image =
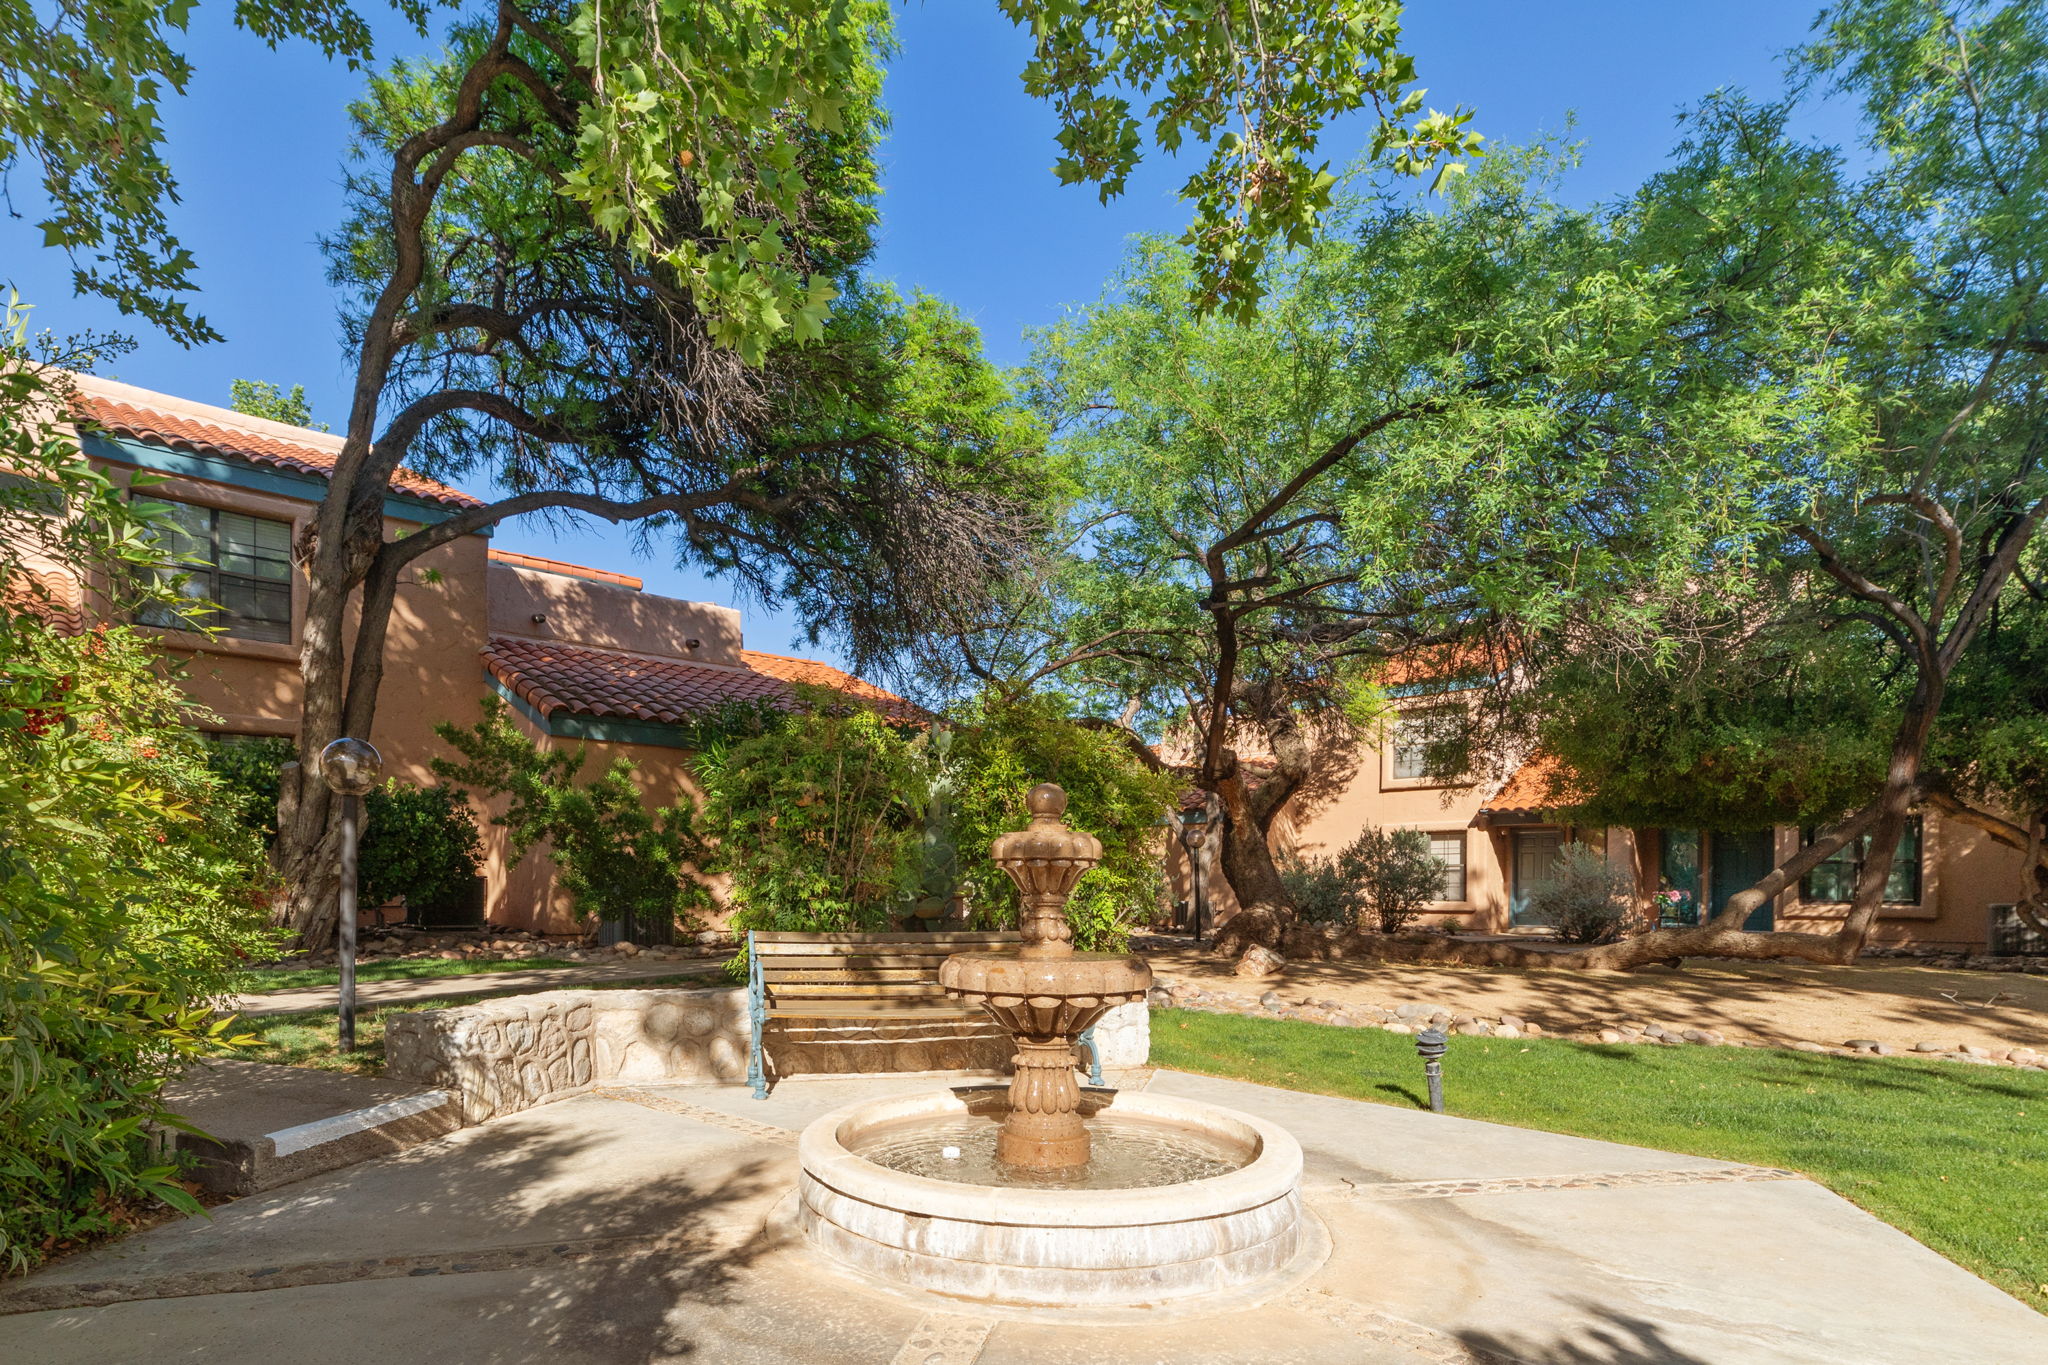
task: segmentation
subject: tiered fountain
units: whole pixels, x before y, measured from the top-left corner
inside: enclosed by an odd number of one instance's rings
[[[1303,1251],[1300,1148],[1285,1131],[1252,1115],[1163,1096],[1080,1087],[1074,1044],[1112,1006],[1143,998],[1152,978],[1145,962],[1129,955],[1075,952],[1064,906],[1077,880],[1102,857],[1099,840],[1061,824],[1067,798],[1058,787],[1043,783],[1029,794],[1030,825],[996,840],[991,855],[1020,888],[1022,947],[1014,953],[967,952],[946,959],[939,978],[950,996],[980,1003],[1015,1042],[1010,1086],[943,1090],[851,1105],[814,1121],[800,1137],[800,1222],[813,1248],[846,1267],[892,1284],[990,1303],[1043,1308],[1099,1308],[1162,1304],[1254,1285],[1287,1273]]]

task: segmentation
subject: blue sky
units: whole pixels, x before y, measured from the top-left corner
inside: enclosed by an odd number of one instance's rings
[[[1027,46],[990,0],[927,0],[897,7],[901,49],[885,88],[895,124],[884,150],[885,182],[878,274],[950,299],[978,322],[994,359],[1015,364],[1027,356],[1026,331],[1095,296],[1134,232],[1178,232],[1186,218],[1174,192],[1186,171],[1159,157],[1138,173],[1126,195],[1105,208],[1090,187],[1061,187],[1051,174],[1053,122],[1046,107],[1024,96],[1017,78]],[[317,237],[339,218],[345,106],[362,79],[302,44],[274,52],[230,26],[230,7],[215,0],[197,7],[187,50],[198,71],[188,95],[168,110],[169,145],[183,193],[176,229],[201,262],[202,310],[228,340],[190,352],[152,335],[107,370],[124,381],[224,405],[234,377],[305,384],[317,417],[333,422],[344,409],[348,375]],[[1433,105],[1475,107],[1475,126],[1496,142],[1521,142],[1562,128],[1569,112],[1587,152],[1566,193],[1588,201],[1622,194],[1659,166],[1674,138],[1674,114],[1721,85],[1775,92],[1784,51],[1804,40],[1815,9],[1797,0],[1721,0],[1691,4],[1629,0],[1410,0],[1406,39]],[[42,249],[23,175],[15,187],[26,216],[0,220],[0,278],[37,306],[36,323],[62,332],[88,327],[135,331],[109,309],[70,299],[68,267],[60,254]],[[511,523],[499,529],[497,545],[641,574],[652,591],[733,604],[727,584],[634,552],[626,532],[603,528],[567,532]],[[833,659],[832,645],[798,639],[793,621],[753,604],[742,604],[751,647]],[[1362,150],[1364,124],[1338,129],[1325,146],[1339,168]],[[385,25],[381,57],[419,49],[421,41],[398,25]],[[1843,142],[1854,130],[1838,111],[1822,111],[1815,130]]]

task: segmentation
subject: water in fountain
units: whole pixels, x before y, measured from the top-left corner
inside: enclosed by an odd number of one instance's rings
[[[904,1173],[966,1184],[1025,1189],[1133,1189],[1175,1185],[1228,1173],[1244,1166],[1254,1155],[1241,1147],[1193,1130],[1105,1114],[1090,1121],[1092,1149],[1086,1165],[1049,1168],[1024,1166],[998,1159],[997,1150],[1002,1117],[965,1114],[952,1118],[880,1125],[853,1136],[847,1148],[870,1162]]]

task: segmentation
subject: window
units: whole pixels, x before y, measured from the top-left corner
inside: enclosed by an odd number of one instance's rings
[[[1865,834],[1819,864],[1802,881],[1802,897],[1809,902],[1848,902],[1852,897],[1868,847],[1869,836]],[[1923,823],[1920,817],[1910,817],[1902,833],[1885,886],[1884,904],[1919,904],[1922,893],[1922,863]],[[1803,842],[1810,844],[1816,831],[1804,831]]]
[[[1465,833],[1461,830],[1445,832],[1432,832],[1428,834],[1430,852],[1442,865],[1439,900],[1449,902],[1464,902],[1467,898]]]
[[[159,571],[164,579],[175,582],[181,595],[193,601],[192,607],[149,606],[139,616],[143,624],[182,629],[217,627],[234,637],[287,643],[291,637],[292,609],[291,523],[192,504],[152,498],[136,498],[167,510],[157,525],[159,541],[176,560]]]
[[[1459,738],[1462,713],[1454,711],[1438,711],[1399,718],[1393,730],[1392,776],[1398,780],[1411,780],[1442,776],[1442,748]]]

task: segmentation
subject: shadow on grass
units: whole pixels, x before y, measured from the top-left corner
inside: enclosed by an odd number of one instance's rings
[[[1384,1082],[1373,1086],[1376,1091],[1384,1093],[1404,1099],[1418,1109],[1428,1109],[1426,1097],[1405,1086]]]

